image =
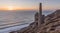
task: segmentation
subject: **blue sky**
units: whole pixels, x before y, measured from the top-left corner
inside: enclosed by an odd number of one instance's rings
[[[53,10],[58,9],[60,9],[60,0],[0,0],[0,7],[7,7],[8,6],[17,7],[29,9],[27,8],[31,9],[29,8],[36,9],[37,11],[40,1],[43,5],[43,9],[46,10],[50,10],[55,9]]]

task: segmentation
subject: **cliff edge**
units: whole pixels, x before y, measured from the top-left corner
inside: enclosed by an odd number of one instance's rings
[[[60,10],[57,10],[51,14],[50,14],[46,16],[42,15],[42,3],[40,3],[39,12],[36,12],[35,17],[35,21],[29,25],[29,26],[15,32],[18,33],[60,33]],[[12,33],[16,33],[14,32],[9,32]]]

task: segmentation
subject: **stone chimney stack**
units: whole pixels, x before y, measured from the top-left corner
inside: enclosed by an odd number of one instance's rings
[[[42,15],[42,3],[40,3],[39,6],[39,15]]]
[[[42,3],[40,3],[39,7],[39,11],[38,22],[38,26],[39,28],[42,23]]]

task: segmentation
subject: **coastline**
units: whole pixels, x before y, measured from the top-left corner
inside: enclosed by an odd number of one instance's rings
[[[23,24],[25,25],[21,25],[13,26],[8,28],[2,29],[1,28],[0,33],[9,33],[10,32],[19,30],[25,27],[29,26],[29,24]]]

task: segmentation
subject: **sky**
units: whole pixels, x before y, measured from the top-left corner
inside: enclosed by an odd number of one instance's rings
[[[51,10],[60,9],[60,0],[0,0],[0,10],[38,10],[39,6],[40,1],[43,5],[43,10]]]

